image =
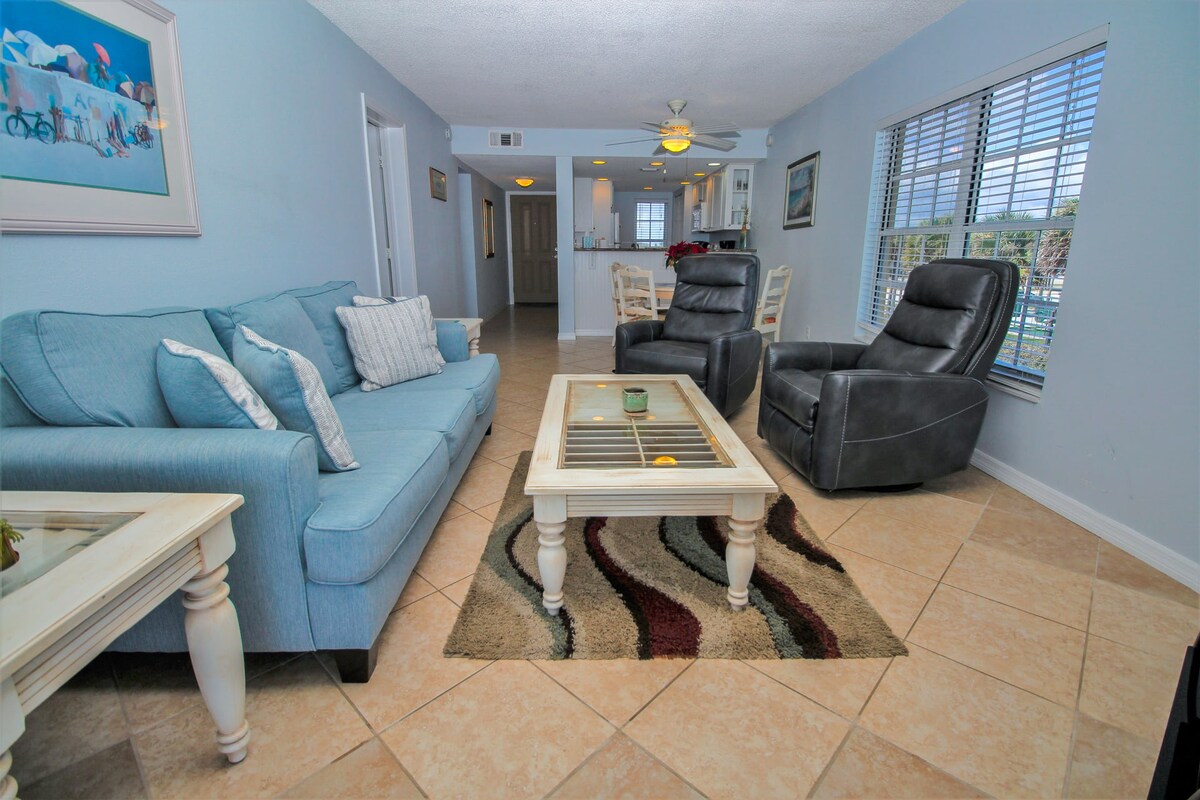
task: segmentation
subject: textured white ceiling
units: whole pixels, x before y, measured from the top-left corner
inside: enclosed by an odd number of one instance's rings
[[[690,101],[684,115],[697,123],[734,122],[745,128],[766,128],[797,110],[961,4],[960,0],[575,0],[308,0],[450,124],[562,128],[634,128],[639,121],[658,121],[670,115],[665,102],[676,97]]]
[[[577,157],[573,159],[573,174],[577,177],[608,177],[613,184],[614,191],[644,191],[646,186],[651,186],[650,191],[672,193],[681,187],[680,181],[686,177],[690,180],[697,180],[693,173],[700,172],[707,174],[719,167],[709,166],[710,162],[723,165],[732,160],[708,155],[698,158],[615,157],[599,155],[607,164],[595,165],[590,157]],[[497,155],[459,155],[458,159],[507,191],[523,191],[514,182],[514,178],[526,176],[534,178],[536,183],[526,191],[553,191],[555,187],[555,158],[548,156]],[[664,167],[650,168],[650,161],[664,161]],[[643,172],[643,168],[655,171]]]

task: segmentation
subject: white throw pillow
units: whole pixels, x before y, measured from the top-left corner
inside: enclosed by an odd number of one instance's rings
[[[414,298],[409,298],[401,296],[387,297],[373,297],[357,295],[351,299],[355,307],[374,306],[404,302],[417,302],[422,310],[424,325],[435,359],[439,366],[444,366],[446,363],[438,348],[436,328],[428,297],[424,295],[420,295]]]
[[[362,391],[370,391],[441,372],[440,356],[435,344],[431,345],[424,321],[428,305],[423,309],[419,297],[392,303],[351,307],[337,307],[335,311],[345,330],[347,343],[353,356],[356,371],[363,377]]]

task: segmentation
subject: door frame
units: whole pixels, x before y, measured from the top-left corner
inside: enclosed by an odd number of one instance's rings
[[[515,195],[544,195],[557,196],[557,191],[505,191],[505,211],[507,231],[508,290],[508,302],[510,306],[515,305],[515,292],[513,266],[513,236],[511,206],[511,198]],[[556,252],[556,270],[558,255]]]
[[[392,276],[394,284],[402,295],[413,296],[418,294],[414,232],[406,131],[405,124],[389,114],[380,110],[381,104],[374,102],[364,93],[360,93],[362,112],[362,141],[367,181],[366,188],[368,204],[372,203],[371,192],[371,172],[368,124],[374,122],[380,129],[384,179],[382,187],[388,212],[389,238],[392,250]],[[377,250],[373,244],[376,288],[382,294],[383,288],[379,279],[380,267]],[[369,216],[373,243],[375,237],[374,211]]]

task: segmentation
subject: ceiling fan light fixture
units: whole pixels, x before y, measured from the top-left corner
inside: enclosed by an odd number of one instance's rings
[[[526,176],[514,178],[516,184],[522,188],[526,188],[534,184],[534,179]]]
[[[688,149],[691,145],[691,140],[685,137],[679,136],[677,137],[671,137],[663,139],[660,143],[663,148],[673,153],[679,153]]]

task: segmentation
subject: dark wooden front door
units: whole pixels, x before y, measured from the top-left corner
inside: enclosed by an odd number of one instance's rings
[[[552,195],[513,195],[511,199],[514,299],[516,303],[557,303],[556,212],[556,197]]]

